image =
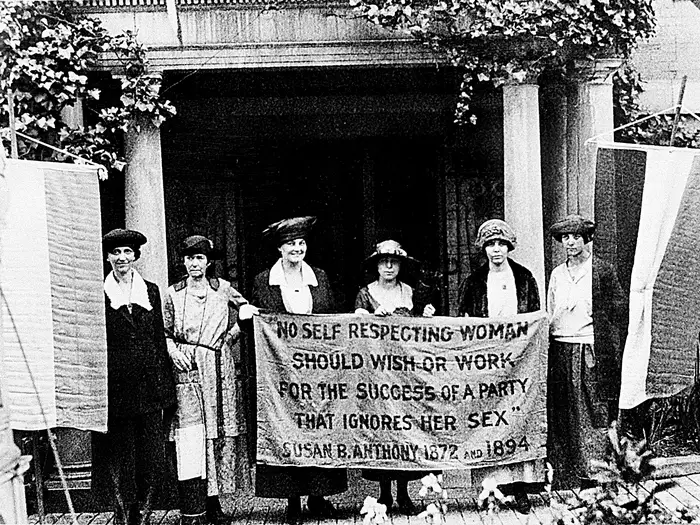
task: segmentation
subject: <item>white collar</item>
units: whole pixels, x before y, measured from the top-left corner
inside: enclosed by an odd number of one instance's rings
[[[129,307],[132,304],[138,304],[149,312],[153,308],[149,300],[147,288],[145,281],[136,270],[132,269],[132,283],[130,297],[125,295],[119,285],[114,275],[113,271],[108,274],[104,282],[104,292],[110,300],[110,306],[116,310],[123,306]]]
[[[282,259],[279,259],[273,266],[270,271],[269,280],[269,286],[288,286],[284,273],[284,270],[282,264]],[[302,276],[302,284],[306,286],[318,286],[318,281],[312,268],[302,260],[301,264]]]

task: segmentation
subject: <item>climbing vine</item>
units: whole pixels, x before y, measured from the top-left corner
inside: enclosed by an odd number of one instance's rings
[[[654,34],[655,22],[651,0],[349,0],[358,14],[373,23],[385,28],[410,34],[446,57],[463,72],[461,91],[456,114],[457,122],[476,121],[469,109],[474,90],[480,83],[489,83],[497,88],[506,82],[522,82],[549,70],[562,70],[572,58],[628,57],[638,41]]]
[[[7,152],[10,141],[8,91],[12,92],[16,128],[19,132],[105,166],[110,170],[122,170],[125,165],[121,146],[124,132],[146,119],[158,126],[175,113],[175,108],[159,94],[159,78],[149,75],[146,49],[131,32],[110,36],[99,21],[79,13],[74,2],[45,0],[6,0],[0,3],[0,98],[4,110],[0,118],[0,137]],[[121,96],[115,104],[99,103],[102,93],[90,76],[101,53],[113,54],[120,62]],[[67,160],[71,158],[28,140],[18,140],[20,158],[42,160]],[[73,130],[63,121],[62,110],[82,100],[92,113],[85,119],[88,124]]]

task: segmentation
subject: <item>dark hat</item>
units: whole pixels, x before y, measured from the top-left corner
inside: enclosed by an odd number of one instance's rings
[[[316,217],[310,216],[304,216],[302,217],[296,217],[282,220],[269,225],[263,232],[263,236],[272,239],[278,247],[292,240],[302,238],[307,239],[312,227],[316,222]]]
[[[135,230],[119,229],[114,229],[103,236],[103,249],[105,253],[112,252],[115,248],[129,246],[137,253],[137,259],[140,255],[140,247],[147,242],[147,238],[141,233]]]
[[[200,254],[206,255],[209,260],[218,259],[222,257],[221,251],[214,248],[213,242],[209,239],[200,235],[194,235],[186,238],[180,245],[180,252],[181,256]]]
[[[500,240],[510,244],[510,251],[514,250],[517,245],[517,237],[512,227],[505,221],[498,219],[491,219],[486,221],[479,227],[475,243],[478,248],[483,249],[486,244],[493,240]]]
[[[552,237],[561,242],[561,238],[563,234],[579,234],[588,242],[592,239],[595,229],[595,222],[580,215],[576,214],[570,214],[563,219],[558,221],[551,226],[550,231]]]
[[[368,271],[375,271],[379,260],[384,257],[395,257],[401,261],[403,273],[407,272],[414,275],[420,267],[420,262],[409,256],[399,243],[393,240],[386,240],[377,244],[374,252],[366,259],[364,263]]]

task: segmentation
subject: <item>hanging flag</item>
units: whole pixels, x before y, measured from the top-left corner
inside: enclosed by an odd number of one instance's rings
[[[1,230],[0,284],[3,296],[2,309],[4,350],[0,367],[12,429],[36,430],[59,426],[106,432],[107,414],[107,373],[106,336],[103,287],[103,263],[98,178],[95,168],[70,164],[8,160],[4,172],[8,190],[8,207]]]
[[[622,364],[620,408],[629,409],[650,398],[674,395],[694,384],[698,336],[700,329],[700,261],[696,248],[700,245],[700,150],[620,144],[606,144],[599,147],[596,172],[596,215],[601,236],[596,235],[596,250],[618,261],[620,279],[630,285],[630,317]]]

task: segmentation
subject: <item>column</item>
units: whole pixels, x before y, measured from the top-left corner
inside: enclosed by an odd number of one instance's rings
[[[133,124],[126,136],[125,211],[126,228],[141,231],[147,238],[148,242],[142,249],[142,258],[135,264],[144,278],[155,283],[163,290],[167,289],[168,279],[166,231],[160,129],[146,119],[141,119]]]
[[[541,299],[544,306],[544,255],[540,141],[539,106],[538,96],[539,88],[533,78],[523,83],[510,83],[503,87],[504,186],[504,210],[505,220],[515,229],[518,239],[518,246],[513,253],[513,259],[527,267],[533,274],[539,285]]]
[[[568,101],[567,132],[567,160],[568,172],[567,213],[575,213],[594,218],[595,164],[597,147],[593,142],[585,143],[588,139],[613,130],[612,74],[622,65],[621,59],[607,58],[592,60],[574,60],[570,68],[569,77],[573,84],[569,91]],[[612,134],[602,138],[608,141],[613,141]]]

